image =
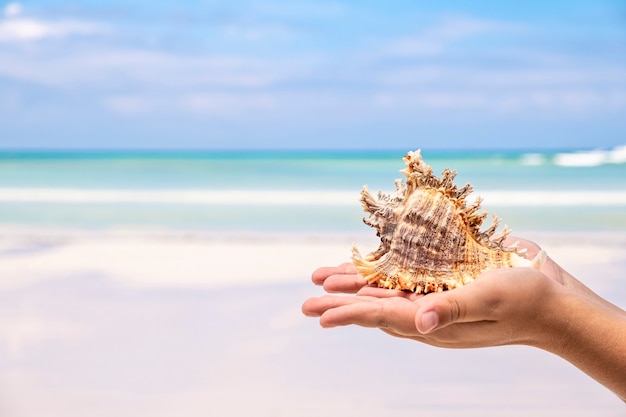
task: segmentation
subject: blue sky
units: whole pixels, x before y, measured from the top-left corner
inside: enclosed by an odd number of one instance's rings
[[[626,142],[626,3],[622,1],[528,1],[521,3],[494,1],[264,1],[242,0],[226,1],[42,1],[0,2],[0,148],[9,148],[369,148],[609,148]]]

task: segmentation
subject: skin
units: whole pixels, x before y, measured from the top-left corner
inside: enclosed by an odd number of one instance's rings
[[[617,394],[622,400],[626,401],[626,312],[597,295],[549,258],[540,270],[529,268],[510,268],[487,271],[470,284],[453,290],[423,295],[368,286],[351,263],[317,269],[312,276],[313,283],[322,287],[330,294],[307,299],[301,309],[306,316],[319,317],[321,326],[327,328],[349,325],[377,328],[392,336],[409,339],[435,346],[449,348],[470,348],[507,345],[527,345],[542,349],[562,357]],[[530,259],[539,251],[538,245],[518,238],[521,248],[527,248]]]

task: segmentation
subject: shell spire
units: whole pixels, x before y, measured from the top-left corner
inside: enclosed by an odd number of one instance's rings
[[[481,227],[488,213],[480,211],[482,200],[479,196],[473,203],[468,204],[467,198],[474,190],[469,183],[459,189],[455,184],[456,171],[445,169],[440,178],[434,175],[431,167],[423,161],[420,150],[406,154],[403,159],[406,166],[402,171],[407,181],[395,180],[395,192],[389,194],[379,193],[374,197],[365,185],[361,192],[361,201],[364,211],[370,215],[362,220],[374,229],[381,242],[377,249],[364,257],[353,247],[353,262],[362,276],[370,283],[377,283],[380,287],[425,293],[450,289],[469,283],[486,270],[505,267],[524,266],[540,267],[545,260],[545,252],[541,251],[533,261],[526,259],[523,252],[518,250],[516,245],[505,247],[503,243],[510,231],[506,226],[498,237],[494,236],[501,220],[494,215],[491,226],[481,232]]]

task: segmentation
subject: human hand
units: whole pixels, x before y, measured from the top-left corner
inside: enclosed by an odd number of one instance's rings
[[[309,316],[319,316],[322,327],[331,327],[354,324],[366,327],[376,327],[394,336],[407,338],[440,347],[459,348],[482,347],[509,344],[538,344],[536,338],[541,335],[541,317],[548,313],[549,305],[544,299],[554,292],[555,283],[540,272],[531,268],[511,268],[488,271],[471,284],[448,291],[423,295],[369,287],[363,287],[355,297],[329,295],[307,300],[303,306],[303,313]]]
[[[355,267],[349,263],[334,267],[320,268],[313,273],[312,279],[315,284],[322,285],[327,292],[357,294],[353,297],[331,295],[307,300],[302,307],[305,315],[320,317],[321,326],[330,327],[352,324],[368,327],[376,327],[394,336],[414,339],[431,345],[460,348],[520,343],[532,344],[534,336],[538,335],[538,327],[533,325],[544,309],[544,298],[552,293],[556,284],[564,285],[573,278],[549,259],[542,269],[545,273],[529,268],[509,268],[489,271],[483,274],[471,284],[449,291],[424,295],[378,288],[369,285],[359,276]],[[520,247],[526,249],[530,258],[534,257],[541,248],[531,242],[520,239]]]

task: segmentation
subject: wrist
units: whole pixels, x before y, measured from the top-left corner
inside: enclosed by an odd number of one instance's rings
[[[558,355],[563,357],[563,353],[576,337],[577,332],[573,328],[575,321],[576,310],[581,302],[580,295],[568,288],[554,281],[550,280],[542,297],[541,307],[538,309],[537,316],[538,323],[537,330],[533,339],[531,345]]]
[[[532,345],[560,356],[610,389],[622,398],[626,398],[626,386],[623,381],[626,370],[626,358],[623,354],[623,348],[626,344],[626,316],[623,311],[608,303],[599,302],[596,298],[588,294],[556,284],[550,291],[549,300],[542,314],[541,330]]]

